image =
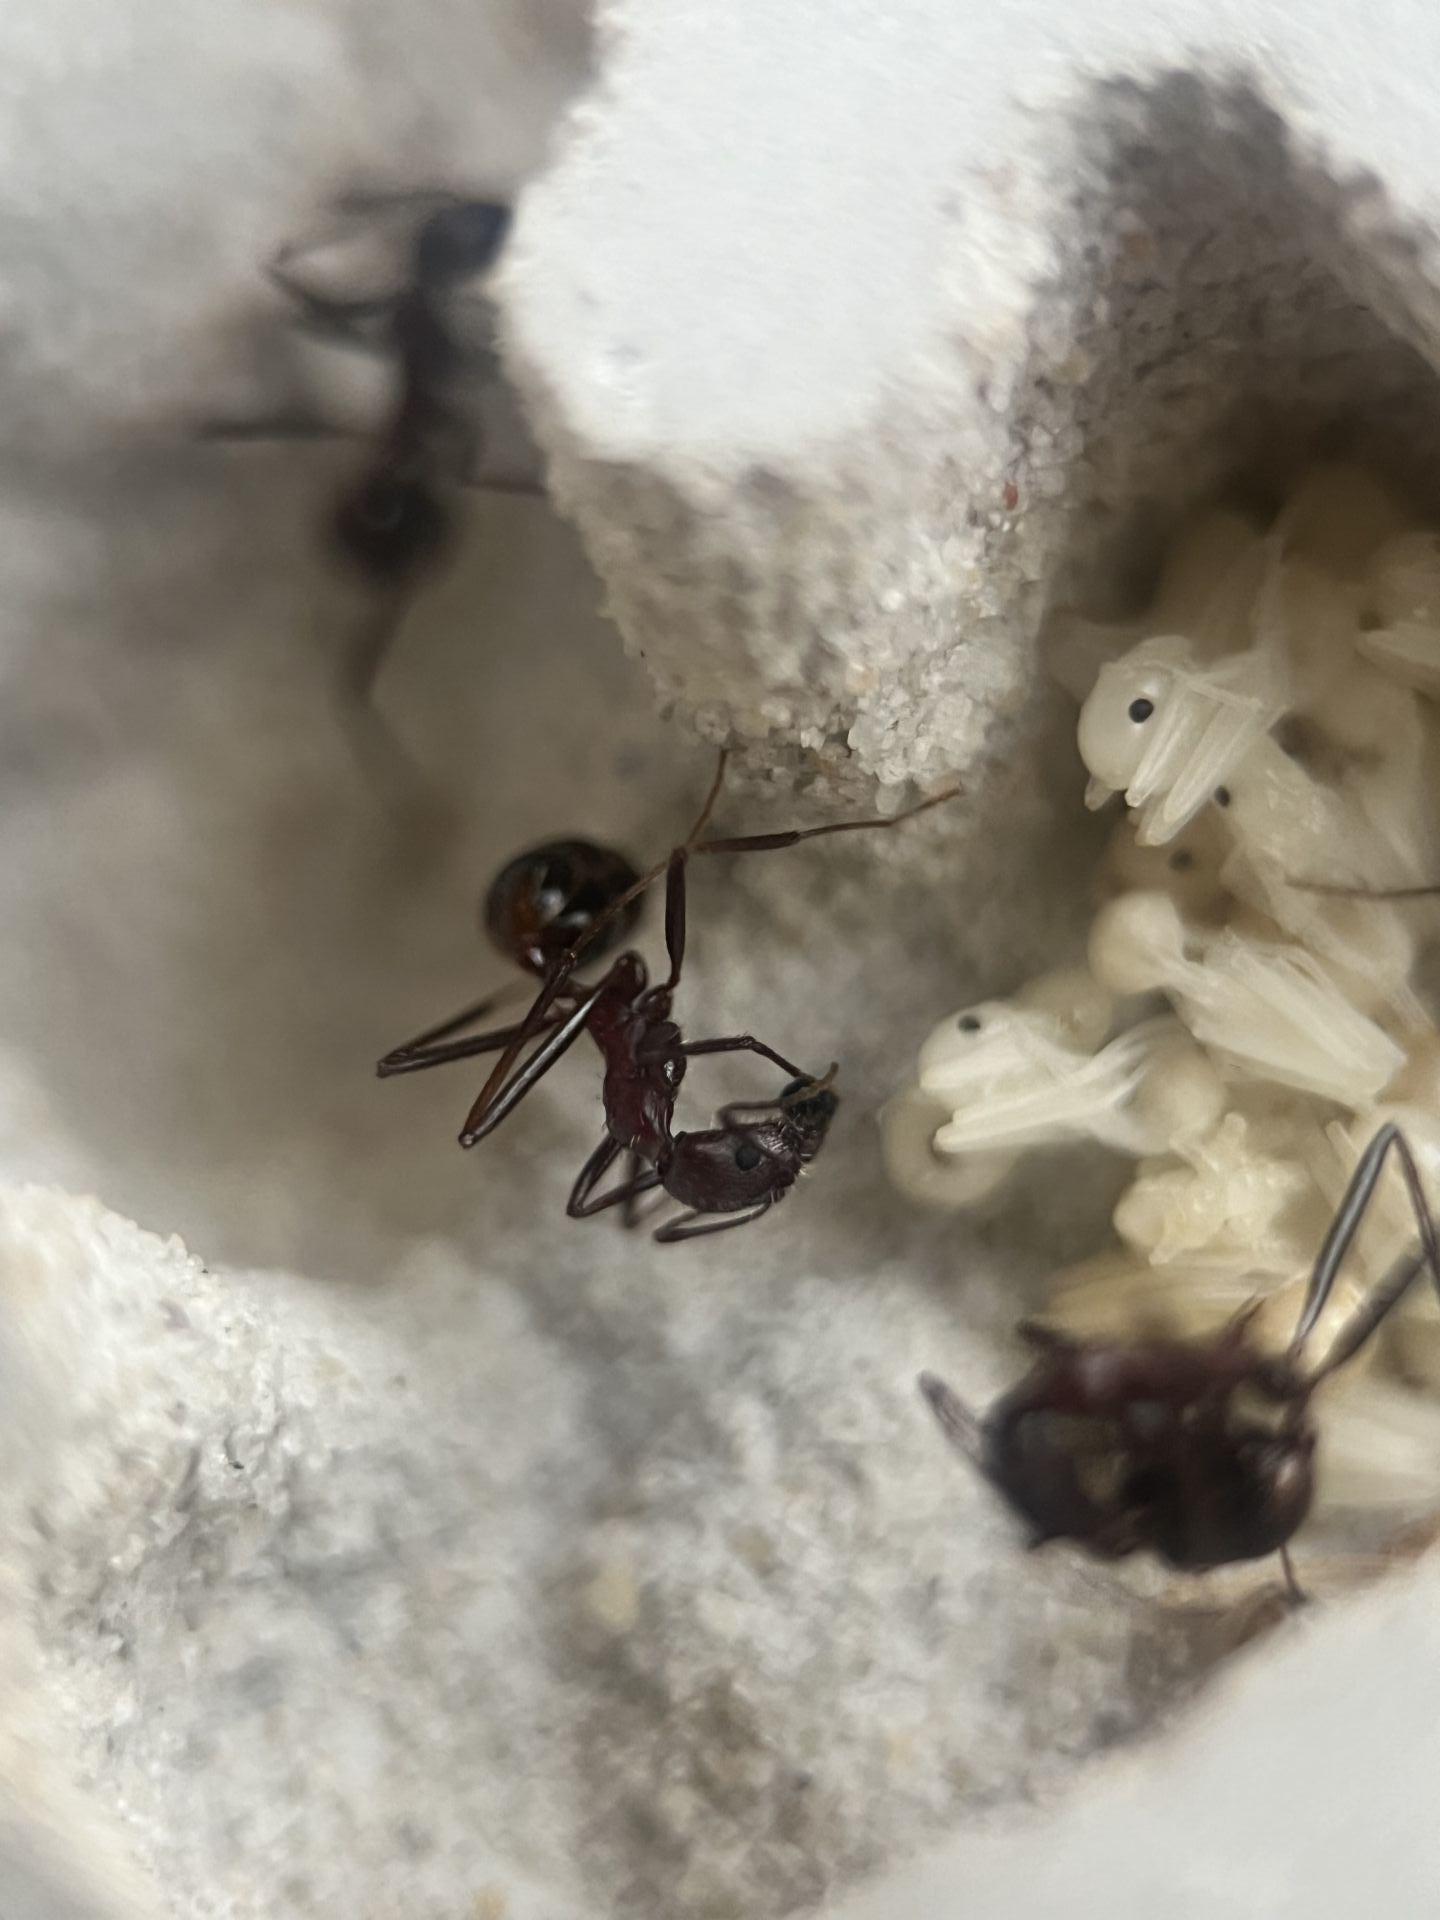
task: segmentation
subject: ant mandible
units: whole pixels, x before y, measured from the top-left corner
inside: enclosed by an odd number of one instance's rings
[[[1053,1539],[1069,1540],[1099,1559],[1116,1560],[1147,1549],[1175,1569],[1197,1571],[1280,1553],[1290,1598],[1301,1600],[1288,1545],[1312,1508],[1317,1435],[1309,1407],[1317,1386],[1352,1359],[1427,1266],[1440,1290],[1440,1249],[1412,1151],[1393,1122],[1376,1133],[1359,1162],[1317,1257],[1290,1345],[1282,1357],[1257,1352],[1247,1338],[1258,1300],[1211,1338],[1193,1341],[1079,1341],[1029,1323],[1021,1331],[1039,1355],[1030,1372],[980,1418],[937,1377],[923,1373],[919,1383],[947,1436],[1026,1524],[1032,1548]],[[1344,1326],[1317,1368],[1302,1374],[1299,1363],[1392,1151],[1398,1159],[1420,1230],[1421,1250],[1399,1261]]]
[[[509,230],[510,209],[503,204],[437,192],[351,195],[336,203],[337,214],[354,215],[410,203],[431,207],[415,233],[406,279],[399,289],[379,297],[343,298],[309,287],[293,267],[296,246],[283,247],[266,268],[271,281],[293,302],[307,331],[321,337],[389,352],[398,363],[400,390],[389,417],[376,434],[367,465],[341,492],[331,512],[327,534],[343,560],[384,597],[376,619],[352,649],[347,672],[347,690],[358,703],[368,701],[412,590],[443,558],[453,543],[456,522],[445,490],[458,485],[537,495],[544,490],[529,481],[481,477],[483,435],[459,398],[460,377],[481,362],[491,379],[499,373],[493,350],[462,338],[454,321],[459,288],[493,266]],[[210,421],[199,427],[200,437],[211,440],[316,439],[343,437],[347,430],[301,412],[256,422]]]
[[[687,1210],[655,1231],[655,1240],[669,1244],[747,1224],[782,1199],[823,1144],[839,1101],[828,1085],[836,1069],[817,1079],[750,1033],[686,1042],[671,1015],[686,952],[687,866],[695,856],[777,850],[826,834],[892,827],[955,796],[954,787],[886,820],[843,821],[812,828],[730,838],[702,838],[722,784],[727,755],[723,754],[708,797],[685,841],[642,876],[620,856],[582,842],[551,842],[511,861],[492,883],[485,905],[485,925],[496,945],[543,983],[519,1024],[466,1038],[452,1037],[494,1008],[495,995],[388,1053],[376,1068],[383,1078],[495,1051],[501,1054],[464,1121],[459,1143],[469,1148],[494,1131],[584,1032],[590,1034],[604,1061],[605,1134],[575,1180],[566,1208],[578,1219],[618,1206],[626,1225],[634,1225],[640,1198],[658,1187]],[[790,1076],[778,1099],[724,1106],[711,1129],[675,1132],[672,1127],[675,1104],[689,1061],[695,1057],[744,1051],[759,1054]],[[665,874],[665,938],[669,967],[665,980],[652,985],[642,955],[627,949],[591,984],[573,978],[586,952],[614,943],[632,924],[644,890]],[[620,1155],[628,1157],[623,1177],[604,1192],[596,1191]]]

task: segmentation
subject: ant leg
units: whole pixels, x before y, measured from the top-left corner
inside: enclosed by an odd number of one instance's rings
[[[809,1079],[805,1071],[749,1034],[684,1043],[678,1050],[688,1057],[740,1051],[753,1052],[771,1061],[793,1079]]]
[[[489,995],[448,1019],[426,1030],[409,1041],[389,1050],[380,1063],[382,1067],[388,1063],[429,1048],[439,1041],[447,1040],[467,1026],[487,1016],[496,1007],[525,989],[524,983],[515,982]]]
[[[714,1218],[699,1210],[687,1211],[657,1230],[652,1237],[657,1243],[670,1244],[721,1232],[745,1225],[769,1211],[775,1202],[774,1196],[770,1196],[757,1205],[745,1211]]]
[[[547,498],[548,490],[542,482],[503,476],[488,476],[480,474],[462,480],[460,484],[467,490],[530,498]]]
[[[261,442],[299,442],[357,438],[354,430],[325,421],[316,415],[295,411],[252,420],[206,419],[197,422],[192,432],[197,440],[212,444],[239,444]]]
[[[1413,885],[1390,888],[1376,888],[1316,882],[1291,881],[1287,883],[1295,890],[1330,897],[1353,898],[1392,902],[1434,897],[1440,894],[1440,885],[1434,884]]]
[[[456,483],[465,490],[534,498],[547,498],[548,490],[543,482],[535,479],[487,473],[484,468],[485,438],[473,425],[467,429],[468,447]]]
[[[386,596],[385,602],[361,628],[347,649],[341,666],[340,687],[343,698],[361,708],[370,709],[375,685],[392,648],[400,634],[411,606],[411,595],[408,590]]]
[[[484,1034],[437,1044],[410,1043],[410,1047],[394,1050],[377,1062],[376,1073],[379,1078],[395,1077],[470,1058],[507,1047],[523,1032],[519,1024]],[[550,1033],[560,1021],[557,1014],[532,1031]]]
[[[702,841],[690,848],[697,854],[742,853],[785,849],[810,839],[827,835],[859,831],[892,829],[929,810],[960,796],[964,790],[957,784],[890,817],[834,822],[812,828]]]
[[[1320,1317],[1338,1274],[1376,1190],[1386,1160],[1392,1150],[1397,1154],[1424,1248],[1421,1258],[1403,1260],[1386,1278],[1334,1343],[1323,1371],[1331,1371],[1354,1354],[1427,1264],[1440,1292],[1440,1246],[1415,1159],[1398,1126],[1391,1121],[1378,1131],[1358,1162],[1317,1257],[1290,1349],[1296,1355]]]
[[[625,1209],[624,1218],[626,1226],[634,1224],[633,1203],[641,1196],[660,1184],[660,1175],[650,1166],[636,1172],[643,1164],[633,1152],[629,1156],[629,1172],[625,1180],[598,1199],[589,1198],[595,1187],[621,1151],[620,1144],[607,1136],[586,1162],[573,1187],[566,1209],[568,1217],[584,1219],[618,1204]]]
[[[672,991],[680,981],[686,945],[686,866],[688,855],[684,847],[672,851],[667,866],[665,913],[665,941],[670,968],[663,990]]]
[[[1308,1603],[1309,1597],[1299,1583],[1289,1549],[1287,1544],[1279,1549],[1279,1554],[1288,1602],[1294,1608]]]
[[[469,1148],[493,1132],[526,1095],[586,1030],[592,1009],[608,983],[608,976],[590,990],[536,1048],[507,1082],[501,1071],[528,1037],[538,1031],[556,990],[547,986],[540,995],[470,1110],[459,1137],[461,1146]],[[544,1002],[541,1016],[535,1010]]]
[[[918,1375],[917,1384],[928,1402],[947,1440],[959,1452],[988,1479],[981,1421],[967,1405],[958,1398],[945,1382],[928,1372]]]
[[[1027,1317],[1017,1324],[1015,1331],[1024,1344],[1042,1354],[1072,1354],[1080,1351],[1084,1343],[1068,1333]]]
[[[632,1150],[628,1158],[626,1188],[621,1204],[621,1219],[623,1228],[631,1230],[638,1225],[641,1217],[639,1203],[644,1194],[662,1183],[659,1173],[654,1168],[648,1168],[640,1156]]]
[[[594,1210],[589,1202],[589,1196],[621,1151],[620,1143],[607,1133],[587,1159],[574,1183],[566,1208],[567,1216],[574,1218],[582,1217]]]

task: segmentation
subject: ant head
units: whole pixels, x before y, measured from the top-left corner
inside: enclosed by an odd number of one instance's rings
[[[377,583],[397,585],[429,565],[448,543],[452,528],[451,516],[432,488],[404,474],[377,467],[343,496],[333,518],[333,535],[344,555],[358,570]]]
[[[741,1109],[731,1109],[725,1124],[717,1128],[676,1135],[664,1174],[665,1189],[672,1197],[705,1212],[733,1212],[782,1197],[822,1145],[839,1100],[829,1088],[809,1080],[792,1081],[774,1106],[751,1109],[755,1118],[739,1118]]]
[[[543,975],[639,878],[623,855],[583,839],[559,839],[539,845],[513,858],[500,871],[485,894],[482,911],[483,925],[494,946],[526,969]],[[619,944],[632,931],[642,908],[639,896],[617,913],[587,950],[595,958]]]
[[[795,1133],[798,1151],[802,1162],[807,1162],[818,1153],[839,1105],[839,1097],[832,1089],[808,1080],[789,1081],[780,1097],[781,1112]]]
[[[416,240],[415,269],[417,279],[429,286],[462,280],[485,269],[493,261],[509,230],[511,210],[503,204],[477,200],[460,202],[441,208],[423,223]]]

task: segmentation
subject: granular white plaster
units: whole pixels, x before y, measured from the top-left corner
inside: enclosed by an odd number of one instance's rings
[[[763,1919],[824,1899],[961,1822],[1048,1790],[1180,1696],[1223,1644],[1225,1621],[1165,1612],[1062,1560],[1024,1558],[1004,1517],[937,1444],[911,1380],[928,1363],[982,1397],[1008,1377],[1015,1314],[1098,1229],[1111,1170],[1033,1180],[978,1225],[919,1223],[882,1181],[871,1115],[934,1016],[1060,958],[1080,926],[1079,776],[1031,649],[1046,599],[1126,585],[1115,555],[1259,447],[1259,479],[1314,427],[1358,408],[1384,458],[1422,480],[1432,431],[1433,22],[1412,8],[1117,7],[1102,22],[1063,7],[628,4],[601,19],[599,87],[566,132],[554,116],[585,77],[584,21],[566,5],[313,3],[253,10],[16,2],[0,22],[0,448],[0,1268],[0,1493],[8,1675],[0,1728],[0,1915],[568,1919],[571,1914]],[[828,846],[699,877],[682,1013],[695,1031],[753,1027],[819,1066],[840,1055],[845,1108],[815,1175],[759,1230],[677,1251],[562,1218],[563,1193],[599,1127],[594,1064],[579,1053],[482,1153],[454,1148],[465,1073],[376,1085],[379,1050],[504,975],[473,933],[476,893],[517,844],[576,827],[658,853],[709,778],[709,751],[652,712],[652,678],[684,719],[752,747],[726,819],[768,826],[960,768],[970,797],[905,840]],[[187,423],[267,391],[287,359],[259,262],[355,180],[508,188],[556,158],[523,202],[505,288],[509,357],[630,651],[623,661],[575,539],[540,505],[477,500],[462,561],[416,605],[379,696],[433,790],[409,811],[364,780],[329,698],[334,664],[362,609],[315,542],[344,451],[193,446]],[[715,1067],[692,1110],[754,1081]]]

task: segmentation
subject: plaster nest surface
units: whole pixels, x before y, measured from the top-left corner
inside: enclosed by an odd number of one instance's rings
[[[892,782],[1012,759],[1043,722],[1032,701],[1032,643],[1045,601],[1078,571],[1113,595],[1179,509],[1237,474],[1270,485],[1318,433],[1359,434],[1386,459],[1430,477],[1436,406],[1430,181],[1415,176],[1423,134],[1407,101],[1403,157],[1382,101],[1401,112],[1382,23],[1359,44],[1320,7],[1288,13],[1270,42],[1227,6],[1205,20],[1208,58],[1187,49],[1183,11],[1122,8],[1104,22],[1066,22],[1053,8],[998,9],[982,23],[927,0],[885,11],[796,1],[726,10],[632,2],[609,8],[602,87],[528,205],[509,275],[512,358],[551,448],[556,495],[582,528],[624,633],[666,694],[707,729],[760,743],[769,762],[810,761]]]
[[[839,1053],[845,1108],[813,1178],[761,1230],[679,1251],[562,1218],[564,1192],[600,1127],[593,1062],[576,1057],[481,1154],[453,1149],[465,1076],[375,1085],[376,1053],[505,976],[474,944],[475,894],[517,845],[576,828],[658,854],[704,789],[709,753],[654,717],[647,671],[620,658],[577,544],[541,506],[475,502],[458,565],[416,604],[379,695],[425,786],[413,810],[366,781],[333,701],[333,666],[364,611],[314,537],[348,462],[343,448],[198,449],[187,426],[281,344],[256,266],[353,180],[508,188],[538,165],[555,109],[582,81],[585,41],[567,8],[347,5],[200,11],[183,59],[153,9],[7,10],[7,68],[26,101],[0,194],[8,277],[3,382],[0,1072],[0,1502],[7,1627],[0,1735],[0,1887],[20,1913],[251,1915],[778,1915],[814,1901],[961,1818],[1057,1785],[1083,1758],[1148,1723],[1213,1657],[1212,1625],[1017,1553],[1009,1524],[939,1448],[911,1385],[922,1364],[998,1388],[1017,1307],[1104,1216],[1103,1169],[1032,1183],[989,1221],[919,1225],[884,1185],[870,1117],[934,1013],[1048,963],[1074,931],[1084,850],[1051,816],[1079,781],[1032,676],[1029,637],[1075,555],[1111,585],[1110,539],[1220,477],[1246,395],[1263,389],[1296,430],[1358,410],[1396,464],[1429,433],[1423,191],[1388,147],[1381,90],[1293,114],[1283,78],[1168,80],[1170,26],[1082,61],[1045,10],[964,23],[973,81],[934,111],[960,57],[948,9],[813,7],[628,9],[605,25],[600,85],[521,210],[507,293],[510,358],[628,643],[702,733],[734,732],[768,780],[726,802],[736,828],[791,825],[797,773],[814,777],[809,817],[874,785],[965,769],[970,803],[908,838],[826,845],[698,880],[684,1014],[698,1032],[757,1030],[819,1067]],[[1013,104],[1036,34],[1052,35],[1060,94]],[[1344,188],[1366,150],[1394,189],[1390,215]],[[691,1113],[755,1084],[715,1068]]]

